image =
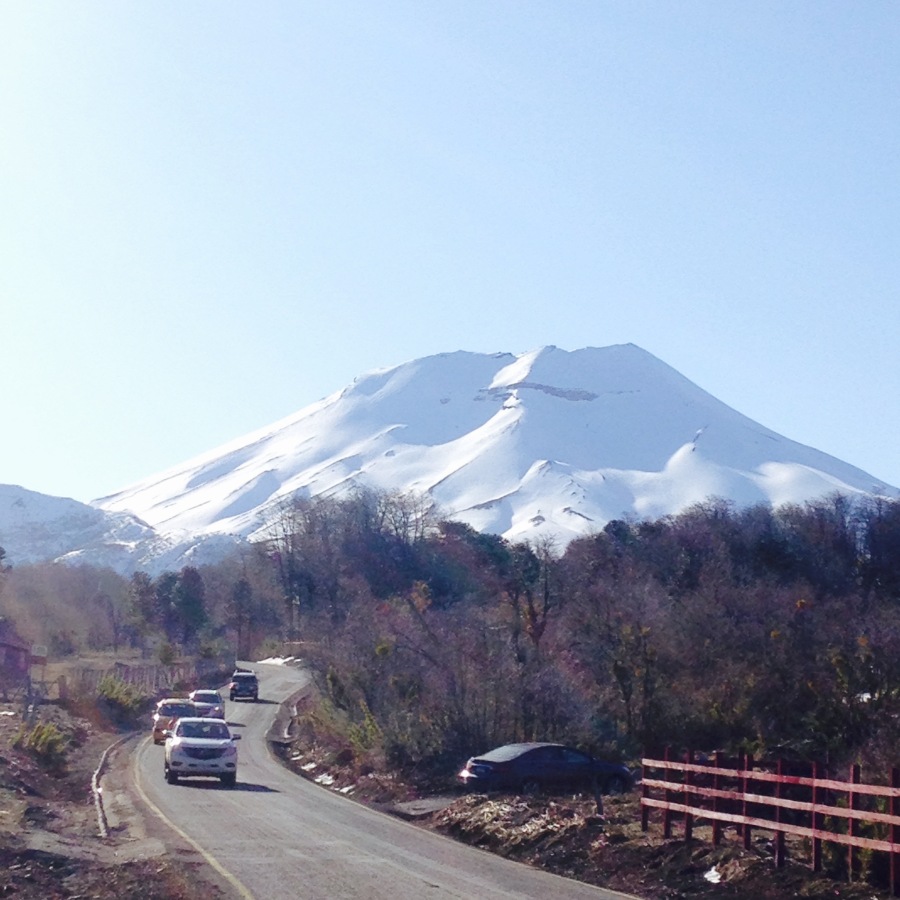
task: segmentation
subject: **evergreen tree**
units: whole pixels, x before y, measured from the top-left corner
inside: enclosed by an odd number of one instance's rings
[[[198,570],[192,567],[184,567],[178,575],[172,595],[174,617],[178,627],[183,645],[190,645],[195,641],[200,631],[207,622],[204,582]]]

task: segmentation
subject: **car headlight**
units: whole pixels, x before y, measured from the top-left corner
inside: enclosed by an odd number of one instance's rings
[[[223,755],[229,757],[236,756],[237,752],[237,748],[233,744],[228,746],[224,750]]]

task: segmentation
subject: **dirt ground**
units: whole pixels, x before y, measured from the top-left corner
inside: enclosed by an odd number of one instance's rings
[[[187,900],[225,897],[214,876],[189,847],[179,848],[171,835],[150,835],[138,810],[119,808],[105,821],[106,837],[101,836],[101,821],[90,784],[106,750],[123,737],[110,729],[71,716],[53,704],[39,706],[36,722],[52,722],[66,740],[62,765],[39,762],[33,754],[13,746],[23,726],[21,705],[0,702],[0,896],[36,900],[55,900],[59,898],[90,898],[97,900],[121,900],[138,896],[147,900]]]
[[[731,831],[719,848],[712,847],[702,827],[690,846],[676,836],[665,840],[658,822],[642,833],[638,793],[605,799],[602,818],[592,798],[459,795],[448,785],[414,785],[393,775],[354,765],[353,755],[296,744],[283,748],[284,764],[327,789],[404,817],[420,825],[518,861],[649,900],[704,897],[743,900],[785,900],[789,898],[845,898],[849,900],[888,900],[888,892],[866,884],[815,877],[806,866],[796,862],[777,872],[769,839],[760,834],[748,852]],[[13,746],[22,726],[21,709],[0,701],[0,896],[39,900],[69,898],[171,900],[214,900],[230,894],[193,850],[128,799],[130,741],[107,726],[74,718],[50,703],[39,708],[39,721],[52,722],[67,740],[63,766],[42,765],[31,754]],[[105,815],[102,828],[90,783],[106,751],[109,764],[102,776]],[[800,859],[802,847],[796,846],[793,854]]]
[[[716,848],[700,828],[690,846],[677,837],[665,840],[661,827],[652,826],[646,834],[641,831],[639,799],[635,796],[606,799],[605,816],[600,822],[593,812],[593,802],[565,799],[554,801],[517,798],[491,799],[475,796],[459,800],[430,819],[432,828],[506,856],[572,878],[652,900],[701,897],[749,900],[783,900],[787,898],[852,898],[870,900],[889,896],[865,884],[849,884],[814,876],[809,868],[797,862],[780,871],[775,870],[770,839],[760,836],[751,851],[744,851],[739,838],[733,833]]]
[[[787,900],[792,897],[813,900],[888,900],[889,892],[866,883],[853,883],[815,875],[805,863],[809,856],[801,842],[788,848],[795,860],[779,871],[775,869],[771,837],[759,831],[750,850],[744,851],[741,838],[730,828],[718,848],[712,845],[710,829],[697,826],[690,846],[680,839],[676,825],[671,838],[664,838],[661,822],[651,820],[648,832],[641,831],[639,792],[604,798],[602,816],[598,815],[594,797],[566,797],[459,794],[447,785],[414,786],[391,775],[357,769],[347,761],[351,756],[298,745],[285,752],[286,763],[297,772],[331,790],[413,820],[417,824],[506,857],[568,877],[625,893],[646,900],[681,900],[687,898],[732,898],[736,900]]]

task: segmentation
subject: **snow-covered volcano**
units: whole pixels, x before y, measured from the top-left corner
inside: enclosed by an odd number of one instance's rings
[[[834,493],[898,496],[898,491],[849,464],[777,434],[728,407],[647,352],[630,344],[566,351],[550,346],[520,355],[459,352],[436,355],[361,376],[348,387],[268,427],[92,504],[110,513],[131,513],[160,533],[181,540],[217,534],[259,535],[275,505],[288,496],[339,495],[357,486],[427,495],[444,515],[515,540],[554,536],[559,546],[620,517],[657,518],[716,495],[740,504],[801,502]]]

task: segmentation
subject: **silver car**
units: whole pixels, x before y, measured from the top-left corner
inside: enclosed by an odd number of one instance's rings
[[[224,701],[220,694],[215,690],[199,689],[192,691],[189,695],[189,699],[194,703],[196,710],[195,715],[199,717],[225,719]]]
[[[176,784],[182,777],[218,777],[225,786],[234,786],[236,782],[238,754],[234,738],[224,720],[211,718],[186,717],[178,719],[172,730],[166,732],[164,774],[168,784]]]

